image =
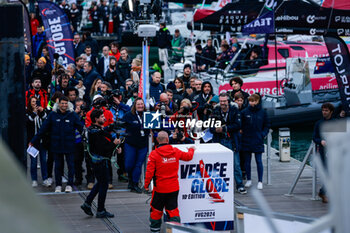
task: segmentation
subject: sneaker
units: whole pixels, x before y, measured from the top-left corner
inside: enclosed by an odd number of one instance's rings
[[[324,194],[319,193],[318,196],[322,199],[322,203],[328,203],[328,199],[326,195]]]
[[[243,187],[239,187],[241,188],[238,188],[238,192],[241,194],[247,194],[247,190]]]
[[[251,187],[252,183],[251,180],[247,180],[246,184],[245,182],[245,187],[247,188]]]
[[[114,214],[110,213],[105,210],[104,211],[98,212],[96,214],[96,218],[113,218],[114,216]]]
[[[263,183],[262,182],[258,182],[257,189],[262,190],[263,188]]]
[[[72,187],[69,185],[67,185],[65,189],[65,192],[68,193],[72,192]]]
[[[48,185],[49,183],[51,187],[51,184],[52,186],[53,181],[51,177],[49,178],[47,178]]]
[[[142,193],[142,191],[138,186],[138,184],[134,184],[132,188],[131,187],[131,192],[134,192],[140,194]]]
[[[108,184],[108,189],[113,189],[113,184]]]
[[[67,183],[68,181],[63,175],[62,178],[62,183]]]
[[[93,188],[94,184],[95,183],[90,183],[92,182],[88,183],[87,188],[87,189],[91,190]]]
[[[32,187],[37,187],[38,185],[37,181],[32,181]]]
[[[93,216],[92,210],[91,209],[91,205],[90,205],[85,202],[84,203],[84,204],[80,206],[81,208],[87,215],[92,216]]]
[[[49,179],[45,179],[43,182],[43,185],[46,187],[50,187],[51,185],[51,183],[47,180]]]
[[[119,175],[118,178],[119,181],[123,183],[127,183],[128,182],[128,178],[123,175]]]
[[[55,193],[61,193],[62,191],[61,192],[62,188],[61,186],[56,186],[55,191]]]

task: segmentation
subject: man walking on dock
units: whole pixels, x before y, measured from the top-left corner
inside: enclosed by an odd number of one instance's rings
[[[313,134],[313,141],[314,141],[316,145],[316,149],[320,156],[322,163],[325,168],[327,168],[326,156],[325,152],[326,142],[322,136],[320,130],[321,126],[324,122],[332,120],[333,117],[334,107],[331,103],[325,103],[321,106],[322,112],[322,114],[323,118],[317,122],[316,122]],[[326,195],[326,191],[323,185],[320,190],[318,195],[322,200],[323,203],[328,203],[328,199]]]

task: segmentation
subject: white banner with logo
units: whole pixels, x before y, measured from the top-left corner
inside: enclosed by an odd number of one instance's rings
[[[234,175],[233,152],[227,148],[217,143],[211,144],[201,144],[196,146],[196,150],[193,158],[190,162],[180,161],[179,174],[179,179],[180,189],[178,198],[178,202],[181,220],[181,223],[199,223],[208,222],[233,221],[234,217]],[[193,146],[193,145],[173,145],[181,150],[186,151],[188,147]]]

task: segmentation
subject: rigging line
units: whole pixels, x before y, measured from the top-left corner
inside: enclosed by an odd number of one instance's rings
[[[329,17],[328,26],[327,24],[326,34],[328,34],[328,32],[330,25],[333,13],[334,7],[334,1],[336,0],[333,0],[332,3],[331,12]]]

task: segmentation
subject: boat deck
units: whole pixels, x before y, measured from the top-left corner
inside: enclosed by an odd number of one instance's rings
[[[79,188],[74,187],[74,192],[70,194],[53,194],[54,188],[47,188],[41,187],[37,188],[37,195],[47,202],[57,220],[65,228],[66,232],[122,232],[126,233],[149,232],[149,196],[145,194],[139,194],[131,193],[126,189],[127,185],[124,183],[119,183],[115,177],[114,182],[114,188],[108,192],[106,203],[106,209],[116,214],[115,218],[108,220],[97,219],[93,217],[89,217],[83,213],[79,206],[83,203],[84,198],[88,193],[84,185]],[[319,200],[311,200],[312,188],[312,168],[307,165],[294,191],[294,196],[290,197],[283,195],[288,192],[294,178],[301,162],[293,159],[289,162],[279,162],[279,158],[275,155],[272,155],[271,168],[272,173],[271,177],[272,185],[266,185],[266,157],[264,157],[264,187],[262,193],[273,211],[307,217],[316,218],[326,214],[328,210],[328,205],[323,203]],[[258,208],[248,189],[248,195],[241,195],[235,192],[235,203],[251,208]],[[253,185],[250,189],[255,188],[257,183],[257,176],[255,162],[253,158],[252,163],[252,177]],[[97,201],[95,198],[95,205]]]

